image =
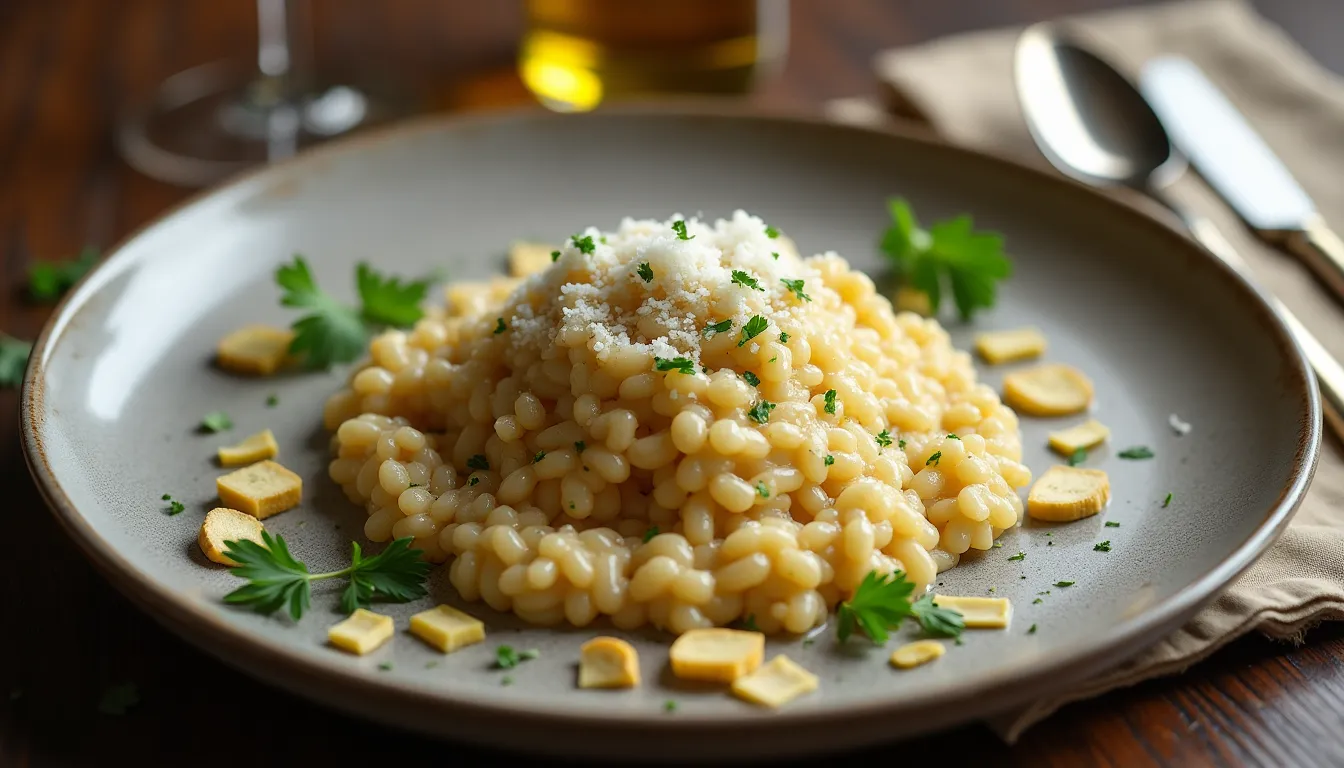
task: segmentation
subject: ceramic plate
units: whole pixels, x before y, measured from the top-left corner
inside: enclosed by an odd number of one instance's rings
[[[895,133],[714,107],[612,111],[572,117],[525,113],[425,121],[330,147],[249,175],[197,198],[130,238],[68,297],[36,345],[24,392],[24,439],[32,471],[62,524],[115,585],[180,635],[260,678],[372,719],[442,735],[555,754],[667,759],[783,756],[886,740],[1003,711],[1117,664],[1179,625],[1269,545],[1299,502],[1316,460],[1320,416],[1308,369],[1258,293],[1171,230],[1077,185],[978,154]],[[580,691],[574,686],[578,645],[595,630],[536,629],[472,604],[488,625],[489,641],[442,658],[406,633],[407,617],[434,601],[387,607],[401,629],[395,640],[366,657],[353,657],[323,644],[336,615],[337,592],[319,586],[312,611],[299,623],[225,606],[219,598],[240,582],[203,558],[195,542],[202,515],[215,504],[213,450],[222,442],[270,426],[281,444],[281,460],[305,478],[303,506],[266,521],[314,571],[341,567],[365,517],[326,476],[328,436],[321,427],[322,402],[342,382],[343,371],[244,381],[211,367],[214,342],[244,322],[290,323],[271,278],[276,265],[298,251],[310,257],[320,282],[348,299],[354,263],[366,259],[404,276],[444,267],[454,279],[481,278],[503,271],[506,244],[517,238],[559,239],[589,224],[613,229],[622,216],[725,215],[744,207],[787,231],[806,254],[833,248],[875,276],[884,268],[874,248],[890,194],[905,195],[926,220],[970,211],[979,226],[1003,232],[1017,267],[997,307],[968,325],[948,325],[963,349],[975,330],[1032,324],[1051,341],[1047,359],[1075,364],[1096,381],[1095,416],[1112,427],[1113,441],[1088,461],[1110,473],[1114,499],[1105,514],[1065,526],[1024,525],[1002,537],[1002,545],[940,576],[943,593],[1011,597],[1017,611],[1007,631],[972,631],[939,662],[905,673],[888,667],[886,650],[859,642],[771,640],[766,656],[784,652],[821,676],[820,690],[777,712],[758,709],[718,690],[680,686],[666,670],[667,635],[635,632],[645,685],[629,692]],[[1037,475],[1052,463],[1044,437],[1061,422],[1023,418],[1025,459]],[[512,671],[511,686],[491,666],[499,643],[541,650],[541,657]],[[208,437],[194,432],[204,413],[221,409],[234,416],[233,433]],[[433,600],[458,603],[441,568],[432,580]],[[1152,447],[1154,460],[1126,462],[1115,453],[1134,444]],[[187,503],[185,514],[165,515],[164,492]],[[979,371],[995,387],[1012,365]],[[1194,427],[1185,437],[1168,426],[1173,413]]]

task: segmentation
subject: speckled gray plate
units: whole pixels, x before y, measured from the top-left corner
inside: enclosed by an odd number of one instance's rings
[[[1304,363],[1257,293],[1168,228],[1075,185],[978,154],[888,132],[769,117],[711,106],[554,116],[531,113],[426,121],[324,149],[256,173],[195,199],[129,239],[69,296],[35,347],[23,401],[24,441],[34,475],[65,528],[114,584],[166,625],[230,663],[271,682],[370,718],[448,736],[561,754],[664,758],[792,755],[885,740],[999,712],[1120,662],[1173,629],[1262,552],[1286,523],[1315,467],[1320,414]],[[599,692],[575,689],[576,648],[595,630],[532,629],[475,605],[489,626],[489,641],[443,658],[405,633],[406,617],[433,602],[388,607],[400,630],[394,641],[367,657],[355,658],[324,645],[324,630],[336,620],[336,592],[319,586],[313,611],[298,624],[224,606],[218,599],[239,581],[203,559],[194,542],[203,513],[214,504],[212,451],[219,444],[266,426],[276,431],[283,461],[306,479],[302,507],[267,521],[315,571],[339,567],[364,518],[325,477],[327,437],[319,426],[322,401],[341,382],[342,372],[242,381],[210,366],[214,342],[246,320],[286,325],[294,315],[278,306],[272,270],[296,251],[310,256],[322,284],[349,298],[355,261],[367,259],[403,275],[445,266],[454,278],[480,278],[503,269],[503,247],[518,237],[560,238],[588,224],[614,228],[621,216],[726,215],[738,206],[756,212],[795,238],[804,253],[834,248],[864,269],[881,270],[873,247],[893,193],[906,195],[926,219],[970,211],[980,225],[1004,232],[1018,268],[995,310],[953,331],[963,347],[975,329],[1036,324],[1051,340],[1047,359],[1076,364],[1098,384],[1095,414],[1113,429],[1113,442],[1088,461],[1110,473],[1114,500],[1105,514],[1067,526],[1026,525],[1003,536],[1002,546],[943,575],[944,593],[1012,597],[1017,613],[1007,631],[972,631],[938,663],[903,673],[886,666],[889,651],[857,642],[839,649],[829,633],[812,643],[772,640],[768,654],[785,652],[821,676],[821,689],[777,713],[755,709],[722,691],[678,685],[666,671],[667,636],[636,632],[645,683],[635,691]],[[1046,432],[1063,422],[1024,418],[1026,459],[1037,475],[1055,461],[1044,448]],[[512,671],[512,686],[490,667],[497,643],[540,648],[541,657]],[[227,435],[195,434],[202,415],[218,408],[232,413],[237,427]],[[1155,461],[1120,461],[1118,448],[1151,445]],[[166,492],[187,503],[186,513],[169,518],[159,497]],[[442,568],[433,580],[434,598],[455,603]],[[1167,424],[1174,412],[1194,426],[1179,438]],[[981,371],[994,386],[1011,367]]]

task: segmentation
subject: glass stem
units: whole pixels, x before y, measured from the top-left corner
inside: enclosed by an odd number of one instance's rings
[[[297,148],[300,104],[296,103],[303,92],[308,53],[304,38],[311,34],[307,17],[307,0],[257,0],[258,26],[258,44],[257,63],[271,101],[267,123],[268,157],[273,160],[293,155]]]

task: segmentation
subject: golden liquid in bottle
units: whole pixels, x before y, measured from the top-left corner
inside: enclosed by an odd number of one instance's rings
[[[527,87],[548,107],[563,111],[584,111],[610,99],[664,93],[734,94],[748,92],[756,78],[782,60],[787,42],[787,0],[527,0],[528,29],[520,50],[520,74]]]

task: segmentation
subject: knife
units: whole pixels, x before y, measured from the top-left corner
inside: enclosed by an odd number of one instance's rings
[[[1283,247],[1304,261],[1336,296],[1344,301],[1344,241],[1329,228],[1313,202],[1282,163],[1220,91],[1187,59],[1169,56],[1152,59],[1141,72],[1140,89],[1168,131],[1173,142],[1208,182],[1260,238],[1271,244]]]

